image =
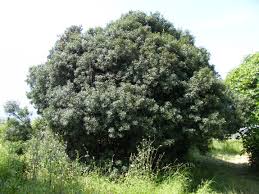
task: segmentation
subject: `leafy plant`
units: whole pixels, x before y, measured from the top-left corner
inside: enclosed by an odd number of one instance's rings
[[[56,193],[68,192],[69,188],[73,188],[77,186],[78,182],[78,178],[82,171],[78,160],[72,161],[70,160],[65,151],[66,148],[64,144],[58,140],[58,138],[52,133],[48,130],[44,131],[39,131],[28,143],[28,148],[25,156],[25,160],[27,165],[27,178],[32,180],[35,182],[40,182],[47,185],[49,189],[53,190]]]
[[[240,66],[229,73],[226,79],[226,83],[239,97],[243,99],[242,105],[243,113],[245,116],[242,132],[244,147],[249,154],[250,154],[250,158],[251,164],[255,166],[259,166],[259,53],[255,53],[255,54],[248,56]]]

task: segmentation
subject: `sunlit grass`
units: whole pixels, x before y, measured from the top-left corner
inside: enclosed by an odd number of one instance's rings
[[[209,147],[210,149],[210,153],[215,154],[233,155],[241,155],[243,152],[243,145],[241,140],[231,139],[219,141],[214,139],[211,143]]]

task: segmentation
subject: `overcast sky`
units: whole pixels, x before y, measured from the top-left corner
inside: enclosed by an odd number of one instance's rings
[[[105,26],[109,21],[118,19],[122,14],[132,10],[138,10],[145,11],[146,13],[159,11],[167,20],[172,22],[176,28],[187,29],[193,34],[196,40],[196,45],[204,47],[211,53],[211,63],[215,65],[216,69],[220,74],[224,78],[227,73],[241,62],[244,57],[259,50],[259,1],[255,0],[157,0],[94,0],[92,1],[86,0],[0,0],[0,117],[3,116],[3,112],[2,105],[8,100],[18,100],[21,105],[28,105],[29,103],[25,95],[27,88],[25,81],[29,66],[36,65],[45,62],[49,51],[57,39],[57,35],[61,34],[66,28],[72,25],[82,25],[85,30],[91,27],[100,26]]]

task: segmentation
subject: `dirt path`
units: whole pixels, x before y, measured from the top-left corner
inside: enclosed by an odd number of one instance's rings
[[[227,162],[235,164],[248,164],[249,162],[249,158],[247,154],[243,154],[245,155],[238,155],[230,156],[232,157],[226,156],[227,157],[222,156],[218,159],[220,159]]]
[[[211,186],[217,193],[222,193],[245,194],[259,194],[259,177],[257,173],[252,169],[250,167],[248,162],[249,158],[247,154],[242,155],[236,154],[238,155],[219,154],[209,155],[206,156],[202,155],[196,156],[195,167],[193,175],[196,178],[197,184],[205,180],[212,180],[213,182]]]

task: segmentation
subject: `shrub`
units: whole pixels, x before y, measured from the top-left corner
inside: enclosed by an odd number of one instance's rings
[[[27,178],[35,182],[40,182],[48,188],[55,193],[62,193],[64,192],[69,193],[69,189],[76,189],[78,185],[78,178],[82,171],[80,165],[77,160],[72,162],[68,157],[65,151],[65,145],[61,142],[58,139],[55,135],[48,130],[44,131],[40,131],[28,142],[28,146],[27,151],[25,156],[25,160],[27,165]]]
[[[255,53],[255,54],[248,56],[241,65],[229,73],[226,79],[226,83],[239,97],[239,98],[243,99],[242,104],[243,114],[245,115],[242,132],[244,147],[250,155],[250,161],[252,165],[259,167],[259,53]]]
[[[10,194],[15,192],[17,188],[21,183],[22,185],[23,177],[23,173],[25,169],[25,164],[23,160],[21,160],[15,152],[18,149],[9,148],[10,144],[6,142],[4,142],[4,135],[6,128],[5,124],[0,124],[0,193]]]
[[[250,127],[249,127],[247,131],[243,136],[243,141],[244,147],[249,154],[249,158],[252,166],[259,168],[259,126],[257,125],[258,126]]]
[[[166,157],[174,159],[185,154],[190,145],[196,144],[206,150],[208,141],[211,137],[224,136],[236,129],[239,124],[236,120],[235,107],[226,93],[224,86],[214,70],[213,66],[209,64],[209,55],[204,48],[199,48],[194,45],[194,39],[189,33],[178,30],[172,24],[156,13],[148,15],[142,12],[129,12],[118,20],[111,23],[104,28],[89,29],[86,33],[82,33],[82,27],[73,26],[67,29],[59,38],[50,53],[46,63],[31,68],[27,81],[31,88],[28,96],[39,112],[49,123],[51,128],[63,137],[67,143],[69,156],[74,157],[78,151],[81,155],[89,154],[97,159],[104,158],[126,159],[137,150],[137,146],[143,138],[149,138],[154,140],[154,144],[161,147],[161,152],[166,152]]]

